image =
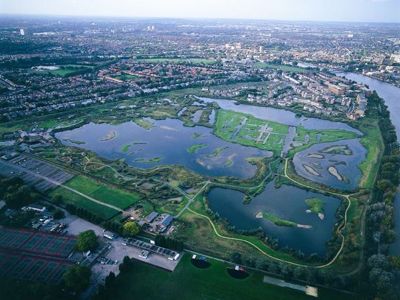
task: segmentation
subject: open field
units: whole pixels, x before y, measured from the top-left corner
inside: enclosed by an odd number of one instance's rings
[[[226,110],[218,110],[214,133],[219,137],[227,141],[235,142],[244,145],[259,148],[265,150],[274,151],[276,154],[280,152],[283,146],[284,139],[288,131],[288,126],[279,123],[258,119],[250,115]]]
[[[97,200],[105,203],[113,205],[122,209],[125,209],[140,200],[138,194],[126,192],[122,190],[113,188],[106,186],[84,176],[77,176],[65,184],[65,185]],[[109,219],[119,212],[116,210],[91,201],[78,194],[72,192],[61,187],[59,187],[51,193],[52,196],[61,195],[67,203],[70,203],[83,208],[105,219]]]
[[[130,193],[123,191],[119,189],[112,188],[98,183],[93,180],[83,176],[78,176],[66,183],[66,185],[79,191],[85,194],[93,197],[105,203],[108,203],[116,206],[122,209],[124,209],[130,206],[135,203],[139,200],[139,196],[134,193]]]
[[[379,169],[379,163],[380,157],[383,152],[383,143],[381,133],[378,126],[377,121],[369,120],[362,120],[360,128],[362,131],[366,133],[361,139],[361,143],[367,150],[367,156],[365,160],[359,165],[363,175],[360,182],[360,187],[365,188],[371,188],[373,187],[376,175]]]
[[[254,272],[250,272],[250,276],[244,279],[236,279],[230,276],[227,269],[233,267],[215,260],[209,259],[211,266],[205,269],[201,269],[196,267],[192,264],[190,255],[186,254],[182,259],[174,272],[168,272],[134,260],[132,270],[121,274],[117,279],[111,290],[114,299],[132,299],[132,297],[140,299],[158,299],[162,300],[177,299],[217,299],[221,300],[250,299],[272,299],[276,300],[303,299],[312,299],[301,292],[264,283],[263,282],[263,274]],[[341,295],[322,289],[320,292],[321,299],[335,299],[339,296],[344,300],[349,298],[345,295]]]
[[[73,73],[82,71],[88,68],[90,68],[90,66],[82,65],[65,65],[63,66],[59,66],[60,68],[56,70],[52,70],[46,71],[50,74],[63,77],[73,74]]]

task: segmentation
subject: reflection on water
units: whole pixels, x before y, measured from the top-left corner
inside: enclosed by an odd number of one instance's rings
[[[296,153],[293,159],[293,163],[297,174],[308,179],[325,185],[331,187],[342,190],[353,190],[357,188],[362,174],[359,168],[360,163],[366,158],[366,150],[361,144],[358,139],[353,139],[334,142],[317,144],[303,151]]]
[[[355,132],[361,135],[360,131],[344,123],[325,120],[314,118],[296,117],[295,113],[283,109],[279,109],[268,107],[264,107],[240,104],[235,104],[235,101],[221,99],[199,98],[203,101],[208,102],[215,102],[223,109],[250,114],[257,118],[262,119],[268,120],[291,126],[302,126],[307,129],[323,130],[324,129],[340,129],[348,131]]]
[[[243,198],[244,194],[238,191],[220,188],[215,188],[211,189],[207,196],[210,209],[217,213],[238,229],[245,230],[256,229],[260,227],[264,230],[268,237],[275,237],[279,239],[280,246],[300,250],[306,254],[316,253],[323,257],[326,250],[326,243],[332,236],[334,225],[336,221],[335,213],[340,204],[339,199],[312,192],[306,191],[293,186],[284,185],[278,189],[274,187],[274,183],[270,182],[266,187],[264,191],[253,199],[249,204],[243,204]],[[259,212],[270,213],[284,219],[292,221],[299,224],[312,225],[311,229],[292,227],[278,226],[265,219],[255,217]],[[307,207],[305,199],[318,198],[324,201],[324,211],[325,217],[323,221],[315,214],[306,213]]]
[[[99,124],[90,123],[73,130],[57,133],[56,137],[65,145],[78,147],[93,151],[100,156],[111,160],[124,159],[131,166],[142,168],[150,168],[160,165],[181,165],[200,174],[208,176],[232,176],[240,178],[249,178],[255,175],[257,167],[246,160],[250,157],[263,157],[272,156],[270,152],[226,142],[213,135],[211,129],[203,127],[185,127],[180,120],[169,119],[160,121],[153,121],[154,127],[149,130],[143,128],[132,122],[127,122],[119,125]]]
[[[355,81],[359,83],[367,84],[371,90],[375,90],[381,98],[383,98],[391,114],[391,120],[396,129],[398,140],[400,137],[400,88],[390,84],[358,74],[353,73],[337,74],[343,76],[349,79]],[[391,254],[396,255],[400,255],[400,194],[397,193],[395,201],[395,231],[397,234],[397,238],[394,244],[390,248]]]

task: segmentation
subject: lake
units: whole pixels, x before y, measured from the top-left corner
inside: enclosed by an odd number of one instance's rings
[[[323,258],[326,252],[326,243],[331,239],[336,221],[335,214],[341,202],[339,199],[313,192],[308,191],[292,186],[284,185],[279,188],[275,188],[273,182],[270,182],[262,193],[257,196],[248,204],[243,204],[243,193],[235,190],[220,188],[212,188],[207,196],[209,208],[218,214],[238,229],[247,230],[262,228],[268,237],[278,238],[280,247],[288,247],[296,250],[300,250],[306,254],[316,253]],[[278,226],[263,218],[255,218],[258,212],[271,213],[281,218],[295,222],[304,225],[312,225],[311,229],[294,227]],[[305,212],[308,208],[304,200],[311,198],[318,198],[324,201],[325,205],[324,210],[325,217],[323,221],[315,214]]]
[[[243,104],[239,104],[232,100],[203,98],[198,97],[198,99],[207,102],[214,102],[218,104],[220,108],[237,112],[246,113],[260,119],[268,120],[291,126],[302,126],[307,129],[321,130],[328,129],[339,129],[354,132],[360,135],[362,134],[360,131],[342,122],[337,122],[315,118],[297,117],[295,113],[287,110],[268,107],[256,106]]]
[[[100,156],[109,160],[124,159],[126,163],[134,167],[147,169],[162,165],[179,165],[205,176],[231,176],[241,178],[249,178],[255,175],[257,167],[246,160],[250,157],[272,157],[271,152],[227,142],[212,134],[212,129],[200,126],[192,127],[185,127],[181,121],[176,119],[167,119],[162,121],[146,120],[154,124],[151,129],[145,129],[133,122],[128,122],[116,125],[90,123],[76,129],[60,132],[55,135],[64,145],[77,147],[92,151]]]
[[[365,160],[367,153],[366,149],[360,143],[359,139],[352,139],[333,142],[316,144],[300,152],[296,153],[293,159],[293,163],[297,174],[312,181],[337,189],[351,191],[357,189],[360,180],[362,176],[362,172],[359,168],[360,163]]]

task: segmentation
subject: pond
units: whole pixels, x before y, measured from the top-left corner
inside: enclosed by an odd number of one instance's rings
[[[316,253],[323,258],[326,252],[326,243],[331,239],[336,221],[336,213],[341,201],[336,198],[300,189],[294,186],[284,185],[279,188],[275,188],[274,183],[270,182],[262,193],[251,200],[250,204],[243,204],[243,200],[244,194],[239,191],[221,188],[212,188],[207,196],[209,208],[218,214],[232,225],[241,230],[249,230],[262,228],[268,237],[278,238],[280,247],[287,247],[295,250],[299,250],[306,254]],[[308,199],[314,199],[316,198],[322,200],[323,206],[323,220],[315,213],[306,212],[309,208],[305,201]],[[260,212],[265,215],[270,214],[303,226],[304,227],[279,226],[264,217],[260,217]]]
[[[251,157],[268,157],[273,156],[271,152],[227,142],[212,134],[212,129],[200,126],[192,127],[185,127],[181,121],[176,119],[167,119],[162,121],[146,120],[153,126],[148,129],[143,128],[133,122],[128,122],[116,125],[90,123],[72,130],[56,133],[56,138],[60,140],[64,145],[77,147],[92,151],[104,158],[111,160],[124,159],[126,163],[134,167],[147,169],[162,165],[180,165],[205,176],[232,176],[240,178],[249,178],[255,175],[257,167],[246,160]]]
[[[278,109],[270,107],[253,106],[251,105],[239,104],[232,100],[219,99],[203,98],[198,97],[198,99],[207,102],[214,102],[218,104],[220,108],[237,112],[246,113],[260,119],[268,120],[291,126],[302,126],[307,129],[323,130],[326,129],[340,129],[357,133],[361,135],[362,133],[358,130],[342,122],[337,122],[315,118],[297,117],[296,114],[290,111],[282,109]]]
[[[309,180],[323,184],[329,187],[348,191],[357,189],[360,180],[362,176],[359,166],[366,157],[367,152],[358,139],[352,139],[350,140],[344,140],[335,142],[316,144],[307,149],[300,152],[296,153],[293,159],[293,163],[297,174]]]

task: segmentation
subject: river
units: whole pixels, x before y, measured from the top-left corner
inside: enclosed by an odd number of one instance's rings
[[[361,83],[368,85],[371,90],[375,90],[381,98],[383,98],[391,114],[391,120],[396,129],[397,137],[400,138],[400,88],[384,82],[365,76],[359,74],[351,73],[344,74],[337,74],[344,76],[348,79]],[[390,249],[390,253],[394,255],[400,255],[400,192],[398,192],[396,196],[395,203],[395,230],[397,234],[397,238],[395,243],[391,245]]]

